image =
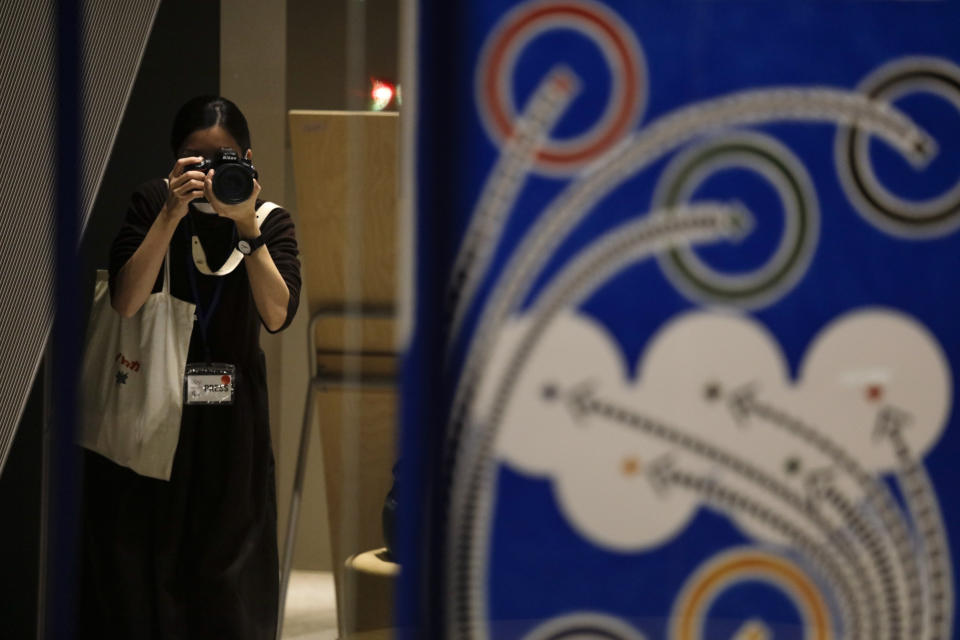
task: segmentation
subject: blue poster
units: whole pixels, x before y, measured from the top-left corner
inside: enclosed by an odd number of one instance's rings
[[[761,639],[938,640],[957,638],[954,598],[960,510],[954,509],[960,436],[955,400],[960,369],[960,6],[947,2],[538,0],[529,2],[463,1],[449,13],[449,113],[433,129],[421,119],[419,135],[449,141],[443,157],[421,150],[417,165],[446,164],[445,185],[418,177],[418,225],[432,227],[432,244],[418,246],[420,260],[439,266],[444,284],[442,303],[419,296],[420,310],[443,308],[431,329],[416,327],[417,345],[431,340],[443,374],[441,488],[436,494],[440,625],[446,638],[549,640],[584,638],[635,640]],[[413,376],[403,383],[406,397],[437,393]],[[438,188],[448,196],[442,208],[427,196]],[[422,95],[437,100],[424,73]]]

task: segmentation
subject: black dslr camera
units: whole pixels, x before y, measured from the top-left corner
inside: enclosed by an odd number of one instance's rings
[[[236,204],[246,201],[252,193],[254,188],[254,179],[258,177],[258,173],[254,166],[247,160],[239,156],[232,148],[221,148],[214,159],[204,158],[202,162],[186,167],[184,171],[199,171],[205,173],[211,169],[215,170],[212,182],[213,192],[220,201],[226,204]]]

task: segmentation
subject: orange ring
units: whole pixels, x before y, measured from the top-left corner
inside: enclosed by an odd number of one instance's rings
[[[730,582],[740,576],[763,577],[776,584],[785,587],[786,591],[799,597],[801,603],[796,603],[805,621],[810,617],[808,630],[813,632],[810,640],[827,640],[831,639],[828,607],[816,586],[803,571],[783,558],[754,550],[730,552],[712,561],[708,566],[698,571],[693,578],[693,587],[686,593],[682,593],[677,603],[679,626],[671,636],[677,640],[694,640],[695,625],[703,618],[703,610],[712,600],[715,595]]]

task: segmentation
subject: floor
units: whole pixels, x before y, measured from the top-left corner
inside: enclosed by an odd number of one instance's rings
[[[282,640],[336,640],[337,636],[336,605],[333,576],[331,572],[293,570],[291,574],[285,611]]]

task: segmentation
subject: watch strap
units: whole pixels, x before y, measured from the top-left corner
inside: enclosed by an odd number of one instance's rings
[[[261,235],[255,238],[245,239],[241,238],[238,242],[238,250],[239,250],[246,255],[250,255],[266,244],[265,236]],[[245,243],[249,248],[248,252],[243,250],[241,243]]]

